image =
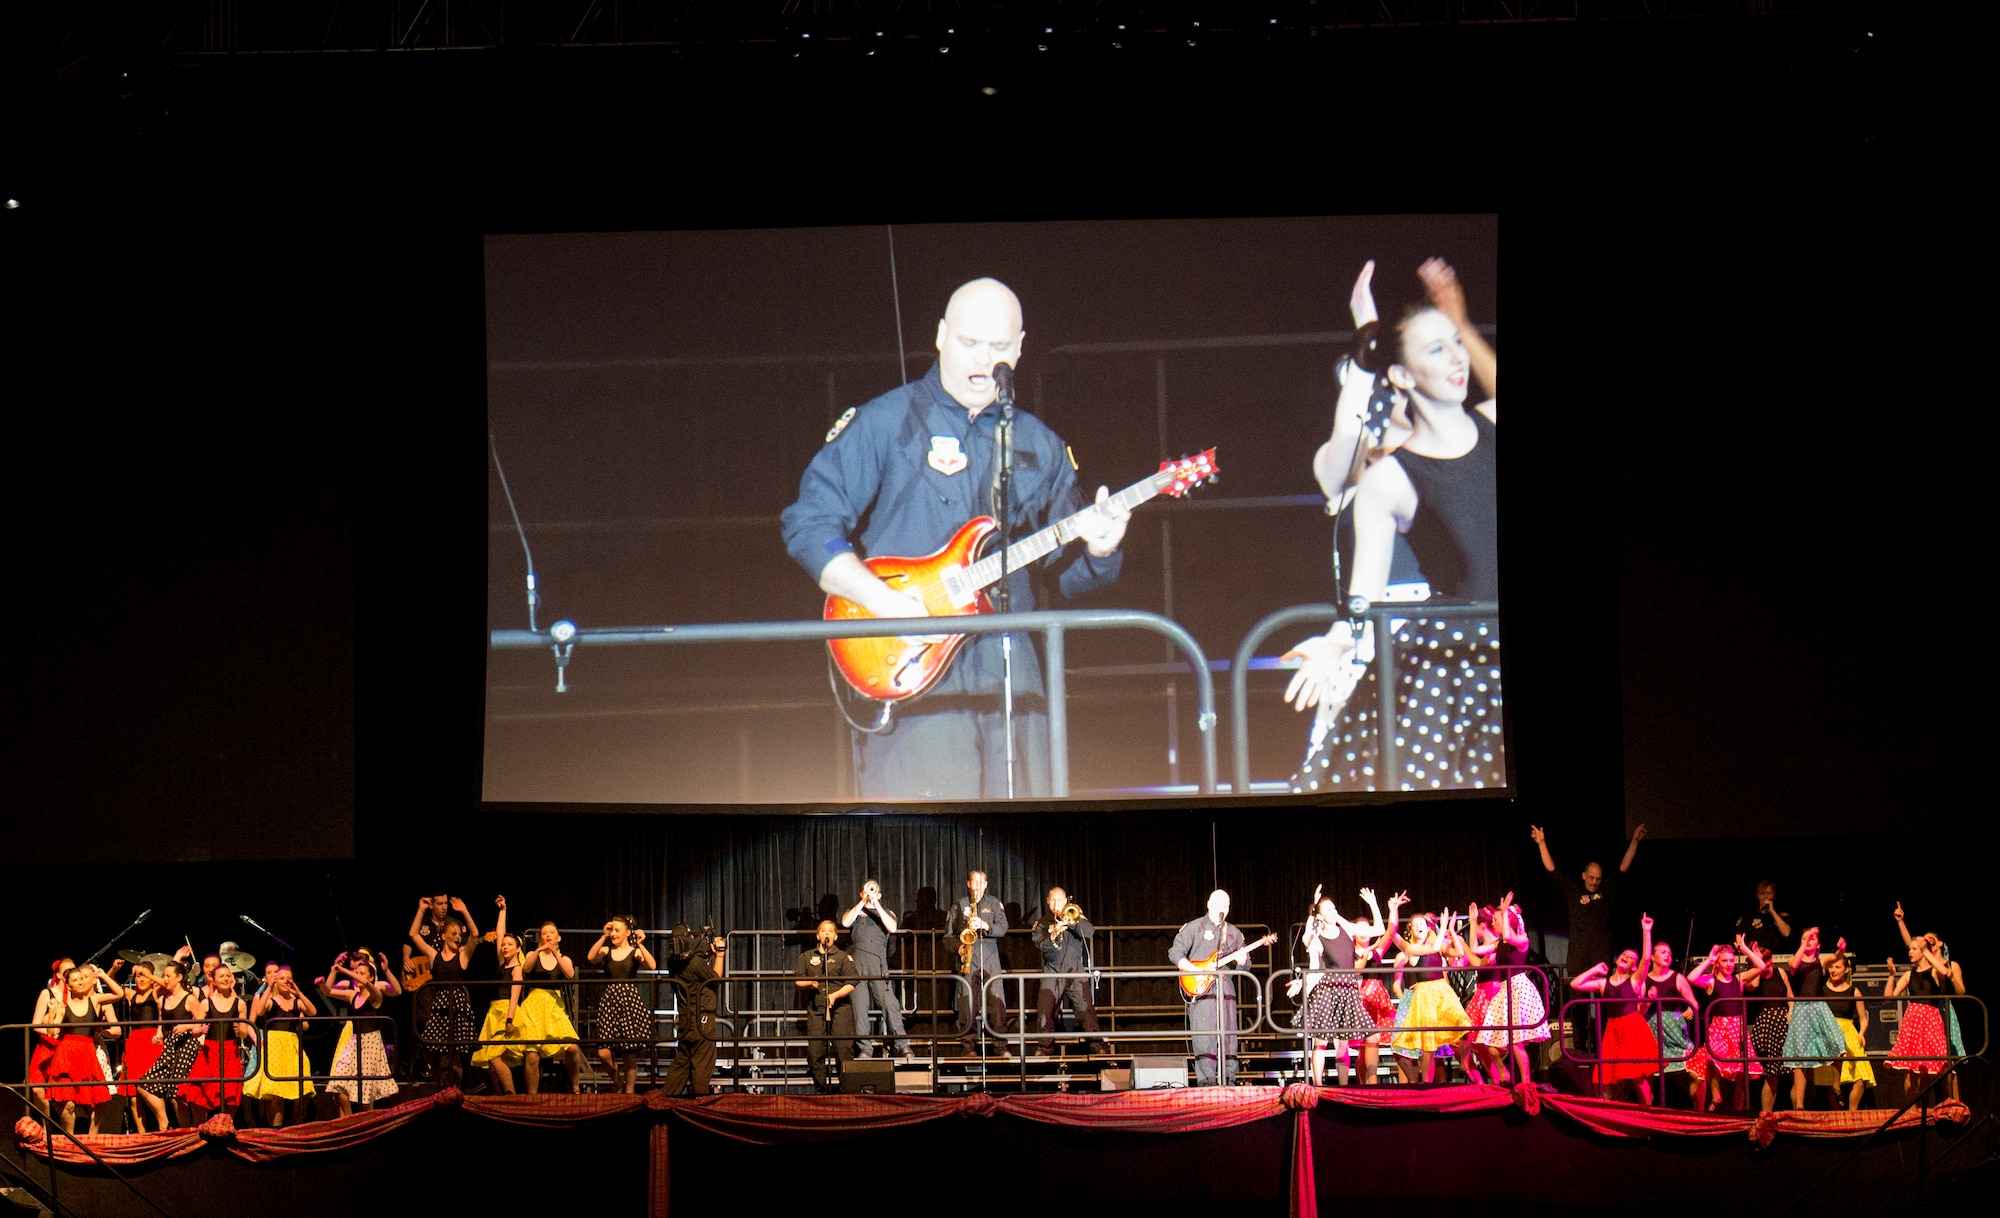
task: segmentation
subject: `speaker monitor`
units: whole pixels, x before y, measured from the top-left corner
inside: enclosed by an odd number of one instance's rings
[[[1132,1087],[1137,1090],[1187,1087],[1187,1057],[1175,1055],[1138,1055],[1133,1058]]]
[[[898,1088],[894,1063],[887,1060],[852,1060],[844,1064],[840,1079],[840,1092],[844,1094],[894,1094]]]
[[[928,1066],[898,1068],[894,1071],[895,1091],[899,1094],[930,1094],[934,1092],[935,1086],[932,1072]]]

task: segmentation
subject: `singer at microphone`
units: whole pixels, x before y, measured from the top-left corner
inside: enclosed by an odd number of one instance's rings
[[[931,616],[922,599],[885,583],[869,564],[880,558],[930,556],[978,517],[990,517],[997,430],[1026,346],[1021,302],[1005,284],[979,278],[955,290],[936,329],[936,363],[923,375],[843,414],[834,422],[801,479],[799,497],[781,516],[786,549],[821,590],[877,618]],[[853,699],[844,704],[858,748],[857,793],[861,799],[1004,799],[1008,794],[1007,744],[999,706],[1006,663],[999,635],[970,636],[924,697],[895,702],[890,710]],[[1013,413],[1012,535],[1021,539],[1075,516],[1074,539],[1021,568],[1010,564],[1009,597],[1013,612],[1027,612],[1107,586],[1122,570],[1121,544],[1130,512],[1097,487],[1097,511],[1079,482],[1077,457],[1048,425],[1017,403]],[[1049,792],[1045,696],[1034,636],[1014,635],[1015,796],[1044,799]]]

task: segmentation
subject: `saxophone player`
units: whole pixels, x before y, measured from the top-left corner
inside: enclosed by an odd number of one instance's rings
[[[1038,1027],[1047,1035],[1057,1031],[1056,1020],[1063,998],[1067,996],[1085,1032],[1090,1035],[1089,1052],[1107,1055],[1111,1050],[1098,1036],[1100,1030],[1088,977],[1090,944],[1095,929],[1079,907],[1071,902],[1061,886],[1051,888],[1046,895],[1046,907],[1034,924],[1030,937],[1043,956],[1043,972],[1072,975],[1041,980],[1038,997]],[[1054,1042],[1043,1042],[1051,1049]]]
[[[949,938],[958,939],[966,931],[974,932],[963,968],[972,994],[977,995],[985,1009],[987,1031],[996,1039],[998,1054],[1005,1057],[1008,1053],[1004,1039],[1009,1029],[1009,1018],[1001,977],[1004,971],[997,944],[1009,927],[1003,903],[987,892],[988,875],[977,869],[968,872],[965,897],[954,903],[946,924]],[[967,1056],[977,1055],[979,1039],[978,1022],[970,1008],[965,990],[958,995],[961,1046]]]

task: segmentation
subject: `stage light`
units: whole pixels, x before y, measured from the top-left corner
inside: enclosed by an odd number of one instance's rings
[[[20,204],[18,199],[10,198],[6,199],[4,206],[8,210],[14,210],[19,208]]]
[[[997,93],[997,89],[992,86],[986,86],[981,89],[982,94],[988,96],[992,96]]]

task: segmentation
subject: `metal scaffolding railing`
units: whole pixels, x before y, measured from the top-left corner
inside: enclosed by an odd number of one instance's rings
[[[579,627],[560,621],[546,631],[501,629],[490,632],[491,645],[495,650],[551,649],[561,674],[575,648],[799,641],[934,635],[943,627],[956,634],[1036,633],[1042,635],[1049,746],[1051,796],[1064,799],[1070,794],[1066,638],[1069,631],[1138,629],[1160,634],[1186,654],[1195,681],[1202,756],[1201,794],[1217,793],[1214,683],[1206,657],[1192,635],[1180,624],[1158,614],[1134,610],[1043,610],[1017,613],[940,618],[748,622],[628,627]]]

